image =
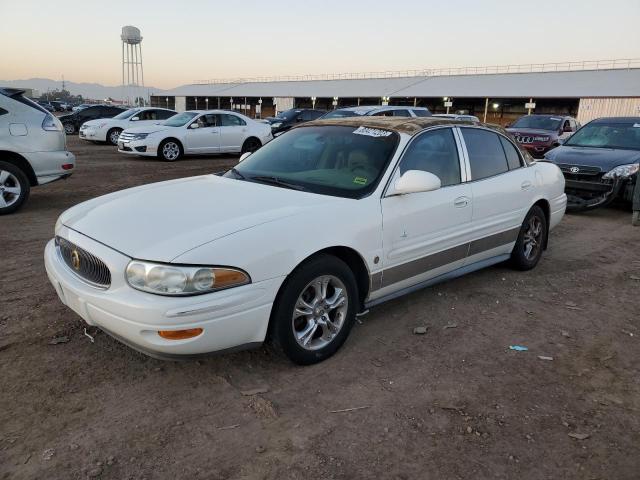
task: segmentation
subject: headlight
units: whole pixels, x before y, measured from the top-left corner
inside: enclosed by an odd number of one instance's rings
[[[146,133],[136,133],[138,134],[133,134],[132,139],[133,140],[141,140],[147,138],[147,136],[150,134]]]
[[[272,129],[281,127],[282,126],[282,122],[279,122],[271,124],[271,127]]]
[[[619,177],[626,178],[637,173],[640,169],[640,163],[633,164],[621,165],[616,167],[608,172],[602,177],[605,179],[614,179]]]
[[[161,295],[178,296],[196,295],[248,284],[251,280],[247,274],[240,270],[227,268],[163,264],[158,264],[135,260],[131,260],[126,269],[126,278],[129,285],[138,290]]]

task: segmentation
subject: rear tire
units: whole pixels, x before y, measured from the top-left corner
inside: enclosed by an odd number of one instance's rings
[[[539,206],[534,205],[529,211],[522,225],[515,245],[511,254],[511,263],[514,268],[524,271],[533,269],[538,264],[543,252],[547,236],[547,220],[544,211]]]
[[[158,157],[165,161],[172,162],[177,160],[181,158],[183,154],[183,150],[181,144],[176,140],[168,139],[161,142],[158,148]]]
[[[254,137],[253,137],[246,139],[243,145],[241,150],[241,154],[247,153],[248,152],[252,153],[259,149],[262,145],[260,141],[256,138]]]
[[[10,214],[18,210],[28,198],[30,193],[30,183],[27,177],[23,171],[14,165],[6,162],[0,161],[0,215]]]
[[[121,133],[122,133],[123,129],[119,128],[112,128],[107,132],[106,139],[107,143],[114,146],[117,146],[118,142],[118,138]]]
[[[354,323],[359,301],[355,278],[350,268],[341,260],[331,255],[321,254],[304,263],[291,273],[283,285],[274,306],[271,319],[271,340],[275,348],[286,355],[293,362],[302,365],[308,365],[320,362],[332,356],[344,343]]]

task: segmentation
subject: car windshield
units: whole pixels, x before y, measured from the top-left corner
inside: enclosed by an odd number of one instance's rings
[[[175,127],[179,127],[183,126],[197,116],[199,114],[192,112],[185,112],[174,115],[161,124],[165,126]]]
[[[510,128],[526,128],[553,131],[559,131],[562,119],[563,118],[557,117],[537,116],[531,115],[520,117]]]
[[[619,149],[640,150],[640,122],[635,122],[634,121],[621,123],[590,123],[583,127],[568,140],[565,145],[570,146],[603,148],[612,148]]]
[[[326,114],[322,117],[323,119],[338,118],[345,118],[350,117],[363,116],[365,112],[350,110],[335,110]]]
[[[136,108],[132,108],[134,109],[130,109],[126,110],[119,114],[112,118],[117,119],[126,119],[132,116],[140,111],[140,109]]]
[[[276,118],[284,120],[289,120],[293,118],[298,114],[302,111],[301,110],[295,109],[291,109],[286,111],[278,113],[276,116]]]
[[[399,140],[398,134],[390,131],[363,127],[331,126],[309,126],[294,129],[268,143],[243,161],[233,170],[226,173],[226,177],[269,183],[316,193],[351,198],[362,198],[374,190],[385,170],[395,150]]]

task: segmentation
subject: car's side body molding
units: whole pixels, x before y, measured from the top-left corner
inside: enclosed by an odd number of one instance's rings
[[[521,227],[517,227],[508,230],[466,243],[399,265],[386,269],[371,276],[371,291],[378,290],[419,275],[480,253],[515,242]]]
[[[365,310],[385,302],[405,295],[430,286],[449,280],[454,279],[467,274],[510,259],[510,254],[504,254],[482,260],[459,268],[408,287],[402,289],[371,301],[365,302]]]

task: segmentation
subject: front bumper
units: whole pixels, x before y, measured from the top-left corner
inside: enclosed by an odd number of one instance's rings
[[[70,152],[62,150],[60,151],[53,151],[35,152],[21,153],[30,163],[37,177],[38,185],[49,183],[59,179],[68,177],[74,172],[76,160],[75,156]]]
[[[157,149],[158,145],[154,144],[150,144],[146,140],[133,140],[128,142],[118,141],[118,152],[131,155],[152,156],[154,157],[157,156]]]
[[[45,248],[45,265],[47,274],[61,301],[81,317],[90,325],[97,326],[129,346],[153,357],[170,358],[186,357],[239,348],[262,343],[265,338],[273,302],[284,278],[276,278],[214,293],[190,297],[165,297],[138,291],[127,284],[123,274],[130,258],[75,231],[62,227],[58,234],[101,259],[108,267],[112,274],[112,285],[106,290],[91,286],[73,273],[60,257],[52,239]],[[160,337],[157,332],[161,330],[178,330],[202,327],[203,333],[194,338],[174,341]]]
[[[619,198],[623,198],[628,183],[628,179],[620,178],[610,181],[584,181],[565,179],[565,192],[567,193],[568,201],[567,209],[570,211],[585,211],[606,206]]]
[[[102,142],[106,141],[106,136],[107,132],[103,129],[92,127],[81,127],[79,131],[79,138],[88,141],[98,141]]]

